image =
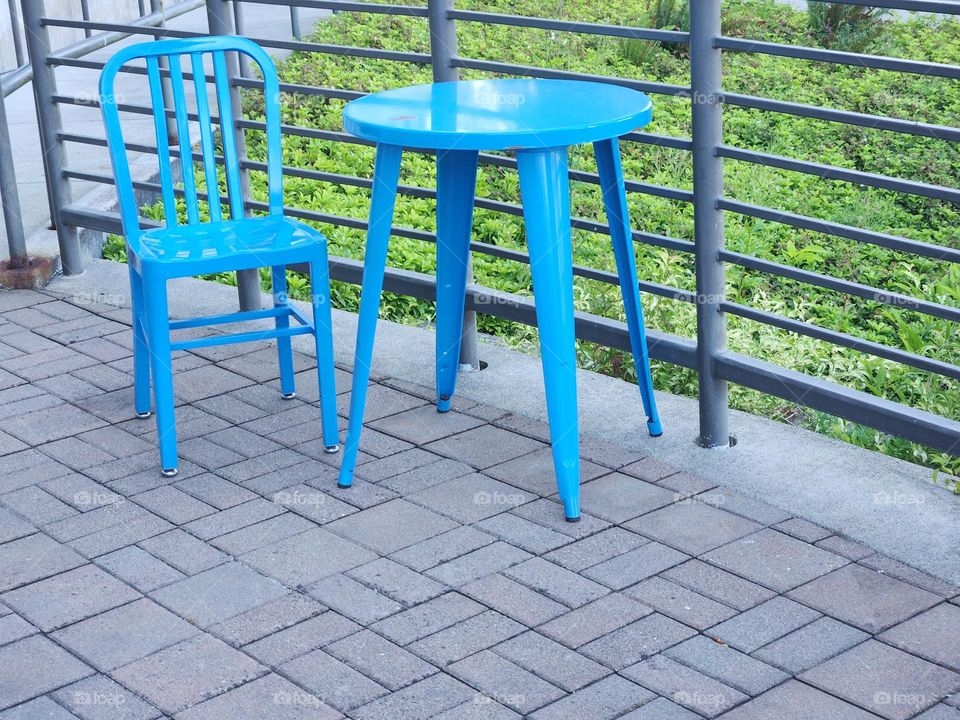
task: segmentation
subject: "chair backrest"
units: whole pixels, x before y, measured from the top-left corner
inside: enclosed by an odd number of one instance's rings
[[[172,115],[176,124],[188,225],[199,223],[197,182],[190,134],[191,120],[198,126],[210,221],[215,222],[224,219],[218,180],[213,127],[204,59],[208,54],[212,59],[230,214],[233,219],[243,218],[244,207],[235,120],[240,111],[231,101],[231,88],[226,53],[235,51],[247,55],[260,66],[264,84],[269,212],[281,215],[283,203],[279,96],[279,82],[273,61],[260,46],[248,39],[234,36],[164,40],[137,44],[121,49],[106,63],[100,78],[100,98],[125,234],[129,242],[141,234],[139,216],[119,114],[123,107],[114,91],[117,73],[131,60],[145,59],[154,121],[161,191],[167,227],[178,224],[166,121]],[[194,87],[196,114],[189,113],[182,61],[185,55]],[[160,58],[168,58],[170,88],[174,108],[165,107]]]

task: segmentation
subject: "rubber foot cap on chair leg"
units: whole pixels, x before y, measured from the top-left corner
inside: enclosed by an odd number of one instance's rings
[[[138,412],[136,414],[137,418],[144,419],[151,417],[152,413],[151,411],[147,411],[142,413]]]
[[[177,468],[172,469],[161,469],[161,473],[163,477],[170,478],[174,477],[179,473]]]
[[[339,444],[332,445],[324,446],[324,452],[327,454],[335,454],[339,452],[341,448]]]
[[[580,522],[581,517],[579,515],[575,517],[565,517],[566,522],[571,523],[575,523]]]
[[[296,393],[294,392],[290,392],[292,393],[281,393],[281,398],[285,400],[290,400],[295,398],[296,397]]]
[[[352,487],[352,483],[350,484],[345,484],[338,482],[337,484],[337,488],[340,489],[349,489]]]
[[[660,437],[663,433],[663,429],[661,423],[658,421],[654,421],[648,420],[648,432],[651,437]]]

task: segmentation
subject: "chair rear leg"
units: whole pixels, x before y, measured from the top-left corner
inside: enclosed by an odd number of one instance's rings
[[[281,394],[284,399],[291,399],[295,397],[295,382],[291,339],[287,337],[278,337],[277,346],[281,389]],[[274,307],[279,307],[287,304],[287,288],[285,266],[273,266],[271,270]],[[277,329],[286,328],[290,325],[288,316],[277,316],[275,323]]]
[[[178,471],[178,462],[176,438],[168,308],[166,290],[166,279],[162,277],[152,277],[148,275],[144,280],[146,325],[152,370],[158,437],[160,449],[162,474],[166,477],[174,477]]]
[[[337,453],[340,448],[339,442],[332,328],[332,318],[330,296],[328,255],[325,243],[322,243],[310,266],[314,329],[320,397],[324,450],[328,453]]]
[[[129,269],[131,292],[134,371],[134,383],[135,411],[138,417],[147,419],[151,414],[150,389],[150,358],[145,329],[145,315],[143,289],[143,281],[139,274],[130,265]]]

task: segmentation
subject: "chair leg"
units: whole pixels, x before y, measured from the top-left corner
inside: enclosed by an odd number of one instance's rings
[[[343,489],[351,486],[358,451],[365,407],[365,402],[388,248],[399,176],[402,147],[382,144],[377,147],[362,283],[348,425],[344,454],[337,484]]]
[[[580,519],[579,496],[580,472],[576,385],[576,358],[567,151],[560,149],[517,151],[517,158],[528,248],[530,257],[552,449],[559,493],[564,505],[565,518],[574,523]]]
[[[448,151],[437,152],[437,188],[436,351],[436,381],[438,397],[437,410],[444,413],[449,410],[455,387],[458,373],[465,298],[466,277],[470,256],[469,252],[477,169],[478,153],[474,151]]]
[[[143,280],[131,265],[129,271],[131,291],[133,346],[135,411],[138,417],[147,419],[151,414],[150,389],[150,358],[145,329],[145,317],[143,287]]]
[[[281,391],[281,396],[285,399],[291,399],[295,397],[295,382],[291,339],[287,337],[278,337],[277,346]],[[273,297],[274,307],[279,307],[287,304],[287,287],[285,266],[275,266],[271,268]],[[289,316],[278,316],[275,320],[276,329],[288,328],[290,324]]]
[[[152,277],[148,275],[144,279],[146,325],[152,370],[158,436],[160,448],[162,474],[166,477],[174,477],[178,471],[178,464],[175,423],[169,323],[166,289],[166,279],[162,277]]]
[[[326,244],[322,243],[315,259],[310,266],[311,286],[315,342],[322,420],[324,451],[328,453],[335,453],[340,450],[338,428],[337,405],[337,395],[335,379],[328,255]]]
[[[629,331],[632,353],[644,410],[648,418],[648,431],[654,438],[663,434],[655,400],[642,309],[639,292],[632,236],[617,139],[599,141],[594,144],[600,180],[605,204]]]

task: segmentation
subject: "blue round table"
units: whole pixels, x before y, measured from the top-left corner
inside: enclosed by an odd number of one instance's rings
[[[436,83],[385,91],[350,102],[343,113],[346,131],[377,143],[360,306],[348,429],[338,486],[350,487],[358,450],[403,147],[437,151],[437,238],[436,377],[439,412],[449,411],[458,369],[478,157],[480,150],[508,150],[516,153],[535,299],[554,466],[567,521],[578,521],[580,469],[576,387],[576,362],[567,146],[588,142],[594,145],[642,400],[651,436],[662,434],[654,397],[617,137],[650,123],[653,105],[646,95],[620,86],[578,81],[515,79]]]

